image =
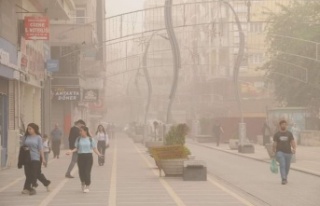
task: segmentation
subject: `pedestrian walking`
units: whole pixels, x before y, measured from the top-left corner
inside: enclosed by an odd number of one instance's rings
[[[80,137],[77,138],[74,144],[74,149],[71,150],[67,152],[68,155],[72,153],[77,153],[78,155],[78,160],[77,160],[82,191],[85,193],[89,193],[89,188],[91,184],[91,173],[93,162],[93,157],[92,152],[94,151],[97,155],[101,157],[103,156],[98,150],[96,144],[96,142],[90,135],[88,127],[84,126],[80,126]]]
[[[45,162],[44,166],[46,167],[48,166],[48,162],[50,151],[50,145],[48,136],[45,134],[44,133],[43,140],[43,149]]]
[[[60,125],[56,124],[54,129],[51,132],[51,137],[52,149],[54,158],[55,158],[59,159],[61,143],[62,139],[62,134],[63,136],[61,129],[60,131],[59,126]]]
[[[213,134],[216,139],[216,143],[217,147],[219,147],[221,139],[221,135],[224,134],[224,131],[222,127],[219,123],[215,123],[215,125],[213,127]]]
[[[33,187],[37,184],[36,182],[38,177],[40,176],[41,166],[41,159],[42,157],[42,162],[45,166],[46,162],[44,157],[43,144],[42,139],[39,130],[39,126],[34,123],[30,123],[28,126],[22,141],[22,146],[20,150],[18,167],[24,166],[24,170],[26,178],[23,189],[22,194],[36,195],[36,191]]]
[[[263,140],[263,145],[265,146],[267,144],[271,143],[270,140],[271,135],[272,137],[271,130],[271,129],[268,124],[267,121],[265,121],[262,128]]]
[[[86,125],[84,121],[83,120],[80,120],[76,121],[74,126],[70,129],[69,138],[69,149],[71,150],[75,149],[75,144],[76,140],[80,135],[80,130],[79,128]],[[69,166],[65,175],[66,178],[74,178],[71,174],[71,172],[77,162],[78,154],[76,152],[72,154],[71,162],[70,162]]]
[[[290,131],[287,130],[287,124],[286,120],[281,120],[279,123],[280,129],[274,136],[273,152],[274,152],[276,158],[280,165],[281,183],[284,185],[288,183],[288,176],[290,168],[291,161],[292,155],[296,153],[296,144],[293,135]]]
[[[96,139],[98,143],[97,144],[97,148],[100,153],[101,155],[102,153],[102,157],[98,157],[98,164],[101,166],[103,166],[105,162],[105,151],[106,149],[109,145],[109,138],[107,133],[103,125],[99,125],[97,129],[95,139]]]

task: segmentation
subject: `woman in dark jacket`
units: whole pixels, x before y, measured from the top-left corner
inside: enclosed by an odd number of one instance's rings
[[[22,141],[22,149],[21,149],[24,154],[27,154],[27,158],[22,159],[22,155],[19,155],[19,166],[23,165],[26,178],[24,186],[22,193],[23,194],[35,195],[36,193],[35,189],[33,188],[37,186],[37,179],[43,180],[43,174],[41,174],[41,164],[46,164],[44,156],[42,144],[42,139],[39,130],[39,126],[34,123],[30,123],[27,128],[25,135]],[[45,186],[49,186],[50,182],[47,180]]]

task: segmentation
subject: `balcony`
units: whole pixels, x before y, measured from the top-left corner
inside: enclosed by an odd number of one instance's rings
[[[67,24],[53,23],[53,21],[50,25],[50,42],[51,46],[67,46],[78,45],[93,46],[97,44],[97,38],[96,33],[92,24]]]
[[[75,5],[73,0],[41,0],[41,1],[46,9],[47,9],[47,14],[50,19],[61,20],[68,20],[70,19],[70,15],[75,9]]]

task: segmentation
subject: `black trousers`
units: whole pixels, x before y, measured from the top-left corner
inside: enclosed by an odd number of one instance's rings
[[[97,146],[98,151],[104,156],[105,156],[106,145],[106,141],[98,141]],[[100,163],[104,163],[104,158],[98,157],[99,164]]]
[[[39,161],[32,161],[24,165],[24,170],[26,178],[24,186],[24,189],[31,190],[33,185],[34,186],[35,186],[37,181],[38,177],[40,177],[41,169],[41,162]]]
[[[78,161],[77,159],[79,174],[81,182],[88,186],[91,184],[91,173],[93,162],[93,157],[92,153],[86,153],[82,154],[78,154]]]
[[[59,157],[60,153],[60,150],[61,140],[56,140],[52,141],[52,149],[54,157],[55,159],[55,157]]]
[[[45,176],[42,172],[41,165],[42,165],[42,161],[41,161],[39,169],[39,172],[37,178],[45,187],[49,185],[50,183],[50,182]],[[33,186],[35,186],[34,184]]]

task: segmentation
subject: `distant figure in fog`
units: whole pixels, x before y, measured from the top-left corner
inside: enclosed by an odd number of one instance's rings
[[[91,172],[93,164],[93,157],[92,153],[93,151],[100,157],[104,156],[98,152],[96,142],[92,137],[91,138],[88,127],[84,126],[81,126],[79,130],[81,136],[77,138],[74,143],[74,148],[70,150],[67,154],[76,153],[78,154],[78,158],[77,160],[82,191],[85,193],[89,193],[89,188],[91,184]]]
[[[273,152],[274,152],[276,158],[280,165],[280,172],[282,181],[280,182],[284,185],[288,183],[288,176],[290,168],[291,161],[292,155],[296,153],[296,144],[293,135],[290,131],[287,130],[287,123],[285,120],[281,120],[279,124],[280,128],[280,129],[274,136]]]
[[[154,138],[156,142],[159,137],[159,123],[156,121],[154,121],[153,124],[154,134]]]
[[[265,145],[270,143],[270,137],[272,136],[271,129],[268,124],[267,121],[265,121],[263,126],[262,129],[263,139],[263,143],[264,147]]]
[[[104,157],[99,157],[98,160],[99,165],[102,166],[104,165],[105,161],[105,151],[106,149],[109,145],[109,138],[107,133],[102,125],[99,125],[97,129],[95,139],[96,139],[98,143],[97,144],[97,148],[100,153]]]
[[[43,146],[44,156],[46,164],[43,166],[47,167],[48,166],[48,162],[50,151],[50,144],[48,136],[45,134],[43,136]]]
[[[76,121],[74,126],[70,129],[69,138],[69,149],[71,150],[75,149],[75,144],[76,140],[80,135],[80,127],[85,126],[86,126],[85,122],[83,120],[80,120]],[[77,162],[78,157],[78,153],[74,152],[72,155],[72,158],[65,176],[67,178],[74,178],[71,174],[71,172]]]
[[[213,134],[216,139],[216,145],[219,147],[221,139],[221,135],[224,134],[224,131],[221,125],[222,124],[216,123],[215,123],[213,127]]]
[[[291,131],[295,140],[298,145],[300,141],[300,135],[301,131],[299,127],[298,127],[296,123],[293,123],[293,125],[291,129]]]
[[[62,132],[59,128],[58,124],[56,124],[54,129],[51,132],[51,137],[52,149],[54,157],[54,158],[58,158],[59,159],[60,152],[60,148],[62,139]]]

